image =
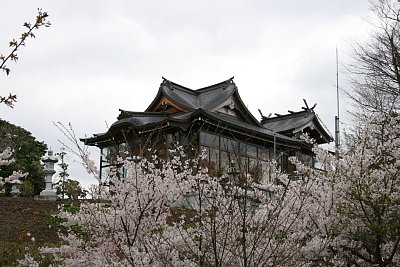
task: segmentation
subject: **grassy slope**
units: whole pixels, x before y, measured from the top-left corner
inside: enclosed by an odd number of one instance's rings
[[[34,236],[36,244],[40,245],[48,243],[58,243],[59,241],[56,229],[49,227],[50,219],[51,218],[50,214],[57,211],[61,201],[52,201],[34,200],[31,198],[6,198],[0,197],[0,241],[7,242],[17,242],[21,239],[25,239],[28,233],[30,233],[30,238]]]
[[[58,237],[58,229],[49,226],[52,222],[51,214],[57,213],[58,206],[69,201],[51,201],[35,200],[32,198],[10,198],[0,197],[0,266],[14,266],[17,259],[22,258],[27,249],[35,256],[39,257],[37,248],[45,246],[56,246],[61,243]]]

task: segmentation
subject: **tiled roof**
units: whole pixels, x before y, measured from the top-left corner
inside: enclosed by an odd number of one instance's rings
[[[288,143],[300,145],[302,142],[294,134],[307,128],[317,131],[317,135],[321,137],[319,141],[321,143],[332,141],[331,137],[317,117],[312,108],[299,112],[291,112],[291,114],[269,118],[263,116],[261,123],[257,121],[244,104],[241,99],[232,77],[231,79],[206,87],[197,90],[193,90],[172,82],[164,78],[161,84],[157,95],[145,112],[137,112],[121,110],[117,121],[111,125],[107,133],[95,135],[93,137],[82,139],[85,143],[93,145],[100,141],[104,141],[110,138],[114,132],[127,127],[133,127],[137,129],[152,129],[161,125],[174,125],[178,127],[185,127],[198,117],[228,128],[249,135],[266,140],[270,140],[275,137],[278,141]],[[161,99],[166,99],[172,103],[180,107],[181,112],[171,113],[158,112],[157,108]],[[234,108],[235,116],[222,113],[217,111],[222,107],[225,107],[226,103],[230,99],[235,101]]]
[[[319,143],[325,142],[329,142],[333,141],[333,139],[328,131],[319,119],[315,112],[313,108],[307,109],[299,112],[291,112],[288,114],[282,115],[278,115],[274,117],[270,118],[263,116],[261,122],[264,127],[285,135],[293,135],[299,133],[308,128],[312,130],[316,131],[320,134],[319,139]]]
[[[146,110],[147,111],[151,110],[158,99],[160,95],[164,95],[173,100],[182,106],[190,110],[194,110],[200,108],[208,110],[216,106],[225,100],[230,96],[237,90],[236,86],[233,82],[232,78],[223,82],[206,87],[200,89],[194,90],[172,82],[164,78],[162,83],[161,83],[158,95],[156,97]]]

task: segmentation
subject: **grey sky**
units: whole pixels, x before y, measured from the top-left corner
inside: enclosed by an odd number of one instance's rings
[[[0,105],[0,117],[26,129],[57,152],[60,146],[57,140],[63,137],[53,125],[51,121],[71,122],[78,136],[82,137],[107,130],[105,120],[109,125],[116,120],[119,108],[136,111],[143,111],[156,95],[162,76],[170,80],[190,88],[196,89],[220,82],[233,76],[242,98],[255,117],[259,119],[258,108],[265,114],[301,110],[304,97],[310,105],[317,103],[316,111],[332,133],[336,111],[335,83],[336,79],[335,46],[339,47],[341,64],[347,64],[351,44],[368,36],[370,26],[363,20],[369,15],[369,3],[365,0],[309,0],[219,1],[211,0],[111,1],[97,0],[85,1],[71,0],[15,1],[0,0],[2,15],[0,19],[0,53],[9,53],[8,42],[23,31],[23,21],[33,21],[38,7],[48,12],[53,26],[38,31],[36,40],[28,40],[27,45],[19,51],[20,61],[16,64],[8,63],[12,71],[9,77],[1,76],[1,96],[12,92],[18,94],[18,102],[13,110]],[[71,163],[71,177],[78,178],[87,186],[91,181],[77,165]],[[345,74],[341,74],[341,87],[346,88]]]

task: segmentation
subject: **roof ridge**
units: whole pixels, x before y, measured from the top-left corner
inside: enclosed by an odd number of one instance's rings
[[[163,77],[162,76],[163,80],[162,84],[166,85],[166,86],[172,90],[176,89],[180,90],[185,91],[194,95],[198,95],[199,93],[195,90],[189,88],[176,83],[169,80]]]
[[[222,86],[226,87],[227,84],[234,84],[233,80],[234,78],[234,76],[229,79],[215,84],[211,85],[198,89],[196,89],[196,93],[197,92],[201,93],[199,94],[213,90],[218,89]]]
[[[285,114],[277,114],[276,112],[274,117],[262,116],[262,121],[270,121],[283,119],[287,117],[293,117],[298,116],[305,113],[310,112],[316,114],[314,110],[312,109],[305,109],[307,110],[302,110],[297,112],[289,111],[289,113]]]
[[[202,103],[201,97],[202,95],[215,90],[221,89],[225,90],[227,88],[231,85],[235,86],[235,85],[233,81],[234,76],[229,79],[216,84],[211,85],[195,90],[186,87],[179,84],[173,82],[163,77],[163,81],[161,85],[163,85],[171,90],[172,93],[175,90],[192,95],[195,99],[194,100],[193,98],[194,104],[198,109],[201,105],[201,101]]]
[[[165,116],[165,113],[161,112],[150,112],[146,111],[142,112],[138,111],[131,111],[120,109],[119,108],[120,113],[117,117],[118,120],[135,116],[136,115],[140,115],[143,117],[150,117],[161,116]]]
[[[122,113],[123,112],[133,114],[138,114],[151,115],[155,115],[164,114],[163,112],[143,111],[144,112],[140,111],[132,111],[120,109],[118,110]]]
[[[215,84],[204,87],[197,89],[192,89],[181,85],[177,83],[173,82],[169,80],[164,77],[162,77],[163,81],[162,84],[164,84],[171,89],[180,89],[196,95],[212,90],[220,88],[223,84],[224,88],[227,84],[234,84],[233,80],[234,78],[234,76],[231,77],[231,78]]]

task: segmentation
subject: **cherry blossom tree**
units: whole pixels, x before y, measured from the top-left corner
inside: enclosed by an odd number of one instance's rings
[[[44,248],[42,253],[50,253],[55,256],[58,264],[68,266],[106,265],[115,266],[398,266],[400,262],[399,250],[400,236],[400,137],[400,118],[392,114],[381,114],[360,128],[360,137],[350,151],[341,151],[339,160],[331,153],[315,146],[314,150],[317,160],[322,163],[323,169],[316,169],[305,165],[295,158],[290,159],[296,167],[296,176],[279,172],[274,161],[270,165],[263,179],[255,181],[249,176],[235,177],[236,172],[230,172],[220,177],[209,176],[207,168],[202,167],[201,158],[196,161],[183,161],[182,150],[172,150],[170,161],[163,161],[154,156],[150,158],[133,157],[120,160],[116,167],[110,171],[110,187],[102,187],[95,202],[81,204],[79,211],[75,213],[62,212],[61,217],[66,219],[69,233],[63,236],[66,243],[59,248]],[[306,142],[312,141],[305,137]]]
[[[308,253],[304,254],[304,248],[312,245],[308,242],[315,242],[310,238],[316,229],[311,223],[308,210],[311,206],[311,193],[316,185],[313,181],[295,180],[277,170],[276,163],[271,162],[269,176],[264,176],[265,180],[255,182],[249,175],[241,182],[233,182],[231,178],[227,183],[222,182],[224,178],[220,179],[212,178],[206,174],[199,180],[195,181],[196,202],[191,207],[191,213],[187,216],[182,217],[180,221],[167,228],[162,238],[169,244],[177,250],[179,255],[184,255],[193,261],[196,266],[299,266],[299,264],[308,264],[308,256],[321,254],[323,246]]]
[[[7,177],[0,177],[0,193],[4,193],[4,189],[3,187],[5,183],[9,183],[18,182],[20,178],[25,177],[27,174],[20,171],[13,171],[13,173]],[[0,153],[0,167],[3,166],[7,166],[16,161],[12,157],[12,153],[14,152],[10,149],[12,148],[7,148],[1,152]]]
[[[400,252],[399,248],[400,236],[400,205],[400,142],[399,133],[400,127],[398,115],[390,115],[380,114],[364,127],[360,137],[354,147],[354,151],[343,153],[338,165],[338,174],[333,183],[335,187],[334,194],[336,201],[334,214],[337,218],[336,226],[338,233],[334,237],[334,242],[332,248],[333,253],[343,260],[356,266],[398,266],[400,262]]]
[[[170,215],[170,205],[181,193],[177,188],[182,189],[184,184],[190,185],[184,178],[185,174],[190,175],[190,169],[177,173],[171,163],[163,163],[162,169],[156,166],[162,163],[155,158],[148,160],[144,159],[137,162],[133,161],[121,161],[124,167],[125,177],[121,178],[121,169],[114,169],[110,174],[110,187],[101,191],[97,202],[91,203],[82,203],[79,212],[73,215],[67,212],[60,215],[68,220],[66,224],[76,230],[64,237],[68,244],[59,248],[45,249],[44,251],[53,253],[67,266],[112,266],[116,265],[129,266],[165,266],[154,256],[169,248],[166,244],[162,244],[161,236]],[[169,254],[168,258],[175,263],[180,262],[177,254]],[[179,266],[187,266],[184,260]]]
[[[180,150],[170,152],[174,156],[170,162],[164,162],[154,157],[150,159],[120,160],[120,166],[111,171],[109,188],[103,188],[98,196],[98,202],[81,204],[79,212],[73,214],[65,212],[60,215],[66,219],[71,230],[68,236],[63,236],[67,244],[59,248],[47,248],[42,251],[55,255],[58,262],[67,266],[105,265],[140,266],[233,266],[289,266],[301,262],[308,265],[309,258],[321,254],[324,246],[315,248],[312,229],[317,229],[310,223],[311,193],[316,185],[314,181],[292,180],[285,174],[280,173],[272,162],[269,177],[264,181],[255,183],[249,175],[241,182],[227,181],[227,177],[210,177],[207,169],[189,161],[182,161]],[[192,201],[178,201],[188,197],[192,196]],[[314,248],[305,253],[306,245]]]

